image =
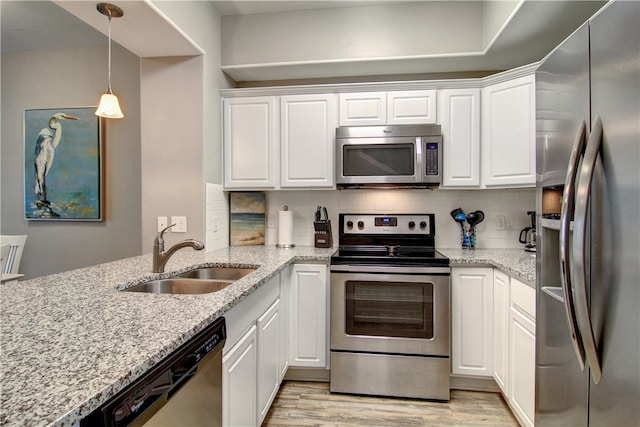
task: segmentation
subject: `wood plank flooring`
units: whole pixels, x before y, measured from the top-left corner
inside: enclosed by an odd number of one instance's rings
[[[450,402],[437,402],[413,399],[361,396],[329,393],[329,383],[311,382],[285,381],[282,386],[262,426],[267,427],[293,426],[306,427],[337,427],[366,426],[370,427],[457,426],[515,426],[519,425],[501,395],[497,393],[452,390]]]

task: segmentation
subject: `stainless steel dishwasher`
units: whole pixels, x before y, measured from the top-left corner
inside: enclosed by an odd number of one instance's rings
[[[103,405],[81,421],[80,427],[163,426],[206,426],[217,427],[222,425],[222,351],[226,338],[225,318],[220,318],[147,372]]]

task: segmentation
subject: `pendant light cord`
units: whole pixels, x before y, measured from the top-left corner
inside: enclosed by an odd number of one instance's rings
[[[111,12],[109,9],[108,18],[109,22],[108,27],[108,93],[113,94],[111,86],[111,17]]]

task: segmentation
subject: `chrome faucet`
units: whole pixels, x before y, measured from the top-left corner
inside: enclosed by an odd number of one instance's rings
[[[167,230],[177,224],[173,224],[158,232],[154,240],[153,249],[153,273],[159,273],[164,272],[165,265],[171,256],[177,251],[186,247],[190,247],[196,250],[201,250],[205,247],[202,242],[192,239],[186,239],[175,244],[166,251],[164,251],[164,244],[163,233]]]

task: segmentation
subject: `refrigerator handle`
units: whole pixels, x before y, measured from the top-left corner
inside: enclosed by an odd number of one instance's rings
[[[571,215],[573,211],[576,179],[581,158],[584,152],[587,135],[587,129],[585,121],[583,120],[577,133],[574,141],[566,176],[561,208],[559,244],[560,262],[560,267],[565,310],[572,344],[581,370],[585,369],[585,353],[581,338],[578,333],[578,326],[576,318],[572,281],[571,279],[569,255],[570,249],[569,240]]]
[[[583,343],[587,360],[589,364],[592,378],[596,385],[600,382],[602,372],[600,361],[592,327],[587,290],[587,246],[586,242],[587,232],[587,217],[591,187],[597,159],[602,140],[602,120],[597,116],[592,127],[592,131],[586,149],[579,176],[576,194],[576,202],[573,240],[574,268],[573,272],[576,280],[575,296],[577,320]]]

